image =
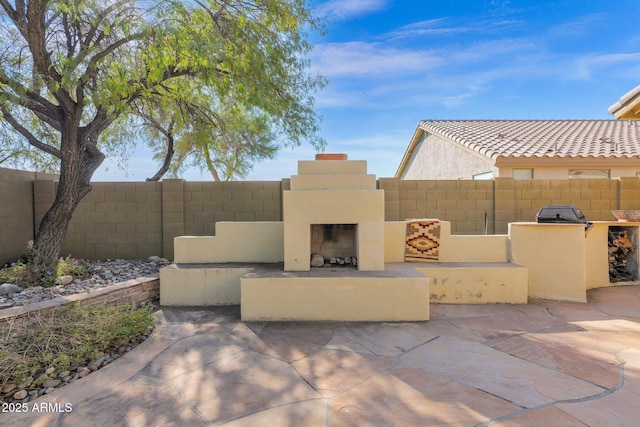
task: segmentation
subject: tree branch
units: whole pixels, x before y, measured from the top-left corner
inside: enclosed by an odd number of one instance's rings
[[[165,133],[167,140],[167,151],[162,165],[153,177],[145,179],[147,181],[158,181],[169,169],[174,153],[174,138],[170,129],[167,133]]]
[[[110,55],[121,46],[132,41],[137,39],[142,33],[137,33],[119,40],[106,47],[106,48],[92,56],[87,66],[86,70],[80,78],[79,81],[79,87],[84,85],[90,78],[95,71],[97,63],[104,58]]]
[[[89,46],[94,37],[95,36],[100,25],[109,14],[127,2],[127,0],[121,0],[114,3],[100,12],[96,17],[94,21],[95,24],[90,27],[85,38],[82,42],[82,46]],[[102,40],[100,38],[95,41]]]
[[[219,175],[211,158],[208,147],[202,147],[202,153],[205,159],[208,168],[211,174],[214,181],[218,182],[221,180],[220,179]]]
[[[24,2],[21,0],[16,1],[16,6],[15,10],[7,0],[0,0],[0,5],[5,11],[12,21],[17,22],[18,20],[18,11],[24,9]]]
[[[83,128],[83,131],[87,136],[89,140],[94,140],[114,121],[116,117],[114,116],[110,118],[108,113],[106,109],[102,106],[98,106],[94,117],[88,125]]]
[[[35,91],[25,87],[15,80],[7,78],[4,73],[0,72],[0,83],[8,86],[18,95],[14,95],[2,90],[0,92],[12,98],[14,103],[21,105],[30,110],[45,122],[57,130],[61,131],[61,124],[58,115],[58,107]],[[25,96],[20,96],[21,92]]]
[[[48,81],[48,85],[53,96],[57,99],[61,106],[65,111],[70,112],[75,109],[75,103],[68,92],[61,87],[62,77],[58,72],[51,60],[51,55],[46,46],[46,26],[45,19],[48,0],[30,0],[27,6],[26,28],[22,29],[18,23],[16,23],[28,44],[31,52],[33,61],[38,73],[51,79],[57,85],[53,85]]]
[[[39,140],[28,130],[21,125],[6,108],[0,105],[0,111],[2,114],[4,119],[19,133],[26,138],[29,144],[60,159],[61,155],[60,151],[56,148],[44,143]]]

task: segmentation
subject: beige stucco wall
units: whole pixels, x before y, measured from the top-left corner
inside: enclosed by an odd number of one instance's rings
[[[454,179],[472,179],[473,175],[497,170],[491,161],[463,148],[454,145],[434,135],[430,135],[423,141],[418,144],[400,179]]]
[[[241,301],[240,294],[240,278],[251,271],[253,267],[227,266],[178,266],[174,264],[160,270],[160,304],[164,306],[205,306],[228,305],[239,305]]]
[[[516,264],[527,266],[529,273],[529,296],[571,301],[586,302],[586,268],[585,245],[585,227],[581,224],[548,224],[526,223],[511,223],[509,227],[509,233],[511,261]]]
[[[447,221],[441,221],[441,239],[439,261],[446,262],[508,262],[508,239],[506,235],[451,235],[451,222]]]
[[[451,222],[441,220],[439,255],[438,261],[443,262],[508,262],[508,235],[451,235]],[[391,221],[385,223],[385,262],[404,262],[406,232],[406,221]]]
[[[283,223],[279,221],[273,222],[220,222],[216,224],[217,236],[183,236],[175,238],[174,244],[175,248],[175,263],[213,263],[236,262],[260,262],[267,263],[282,262],[284,258],[284,249],[283,244],[284,240]]]
[[[491,303],[526,304],[528,300],[528,268],[518,265],[504,262],[494,263],[452,262],[438,263],[425,263],[416,265],[416,270],[430,278],[430,302],[435,303],[466,304],[486,304]]]
[[[384,270],[385,251],[384,204],[384,191],[377,189],[375,175],[367,175],[367,161],[355,160],[298,161],[298,175],[291,176],[290,189],[283,191],[284,255],[284,266],[286,271],[308,271],[310,267],[310,229],[312,224],[355,224],[357,228],[356,233],[355,254],[358,260],[358,271],[373,271]]]
[[[298,163],[298,175],[365,175],[367,174],[367,162],[364,160],[300,160]]]
[[[385,222],[384,233],[384,244],[385,262],[404,262],[405,254],[405,249],[406,231],[407,227],[405,221],[391,221],[389,222]]]
[[[303,321],[420,321],[429,320],[429,279],[425,277],[295,277],[279,278],[253,277],[249,274],[241,279],[241,312],[243,321],[277,320],[282,321],[298,320]]]
[[[324,190],[335,189],[342,190],[365,189],[376,189],[376,176],[371,174],[367,175],[356,175],[352,174],[340,175],[329,175],[323,174],[321,175],[295,175],[290,178],[290,190]]]

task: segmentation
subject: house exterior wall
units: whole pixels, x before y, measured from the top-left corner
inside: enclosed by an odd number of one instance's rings
[[[640,159],[615,158],[609,159],[595,158],[585,158],[576,157],[572,158],[532,158],[510,159],[499,159],[496,161],[497,169],[496,177],[502,177],[509,178],[513,176],[513,169],[517,169],[528,168],[533,169],[533,179],[567,179],[569,176],[569,170],[580,169],[605,169],[610,171],[610,178],[631,177],[637,177],[640,172]]]
[[[610,171],[610,178],[629,177],[635,177],[640,176],[640,158],[592,157],[499,157],[495,159],[495,163],[490,159],[437,136],[423,133],[422,140],[418,143],[398,178],[406,180],[444,180],[473,179],[475,175],[492,172],[494,177],[512,178],[514,169],[533,169],[533,179],[568,179],[570,170],[577,169],[605,169]]]
[[[420,179],[454,180],[459,179],[473,179],[474,175],[492,171],[497,172],[490,160],[482,158],[464,149],[433,135],[429,135],[426,139],[419,143],[401,178],[409,180]]]

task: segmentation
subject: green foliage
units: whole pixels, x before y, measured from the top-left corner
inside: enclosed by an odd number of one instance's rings
[[[159,26],[155,34],[156,42],[145,55],[145,59],[160,72],[166,60],[166,51],[175,50],[175,68],[201,70],[199,79],[178,79],[164,84],[161,90],[163,106],[157,105],[158,98],[142,97],[135,102],[137,116],[157,159],[165,159],[167,148],[174,144],[175,156],[169,172],[176,177],[186,166],[196,166],[209,171],[215,180],[245,177],[255,162],[274,157],[282,146],[296,146],[306,140],[319,150],[326,144],[316,133],[319,129],[319,120],[314,111],[312,93],[324,86],[324,79],[306,74],[307,62],[302,58],[312,48],[305,40],[304,28],[317,29],[320,23],[311,18],[302,1],[282,0],[266,2],[240,1],[232,3],[224,1],[190,3],[167,1],[158,9],[168,27]]]
[[[11,283],[24,288],[35,286],[49,287],[54,286],[57,278],[64,275],[70,275],[81,279],[92,276],[93,271],[89,263],[81,259],[74,259],[69,254],[66,258],[62,257],[54,263],[44,263],[40,255],[38,250],[33,247],[33,242],[29,242],[27,253],[17,261],[7,265],[0,270],[0,282],[5,283]]]
[[[47,368],[54,367],[57,373],[83,366],[99,357],[102,353],[116,350],[119,346],[129,343],[132,339],[139,340],[142,335],[153,329],[153,317],[147,308],[92,306],[82,306],[76,303],[71,303],[45,314],[34,315],[27,324],[14,325],[0,329],[0,387],[9,383],[29,383],[32,388],[39,386],[49,378],[42,375]]]
[[[319,150],[326,144],[317,134],[320,121],[314,110],[313,94],[327,83],[323,78],[308,73],[309,64],[305,57],[312,47],[306,40],[307,31],[317,31],[322,24],[310,14],[304,0],[209,0],[190,2],[171,0],[146,2],[77,0],[72,2],[49,2],[45,11],[51,18],[43,28],[50,61],[47,73],[38,66],[43,59],[26,44],[17,27],[4,22],[0,29],[8,35],[0,45],[5,53],[0,59],[0,118],[5,113],[11,114],[37,140],[57,151],[61,148],[58,119],[46,115],[47,110],[33,100],[59,105],[66,97],[84,106],[79,126],[90,126],[98,117],[121,128],[101,132],[95,142],[109,154],[128,155],[132,127],[150,124],[130,117],[143,109],[176,120],[182,147],[172,171],[177,174],[186,164],[210,168],[197,153],[208,152],[223,176],[241,176],[249,170],[253,162],[272,157],[281,146],[295,146],[306,140]],[[50,154],[39,152],[24,132],[4,123],[0,128],[0,136],[9,144],[0,157],[11,165],[30,164],[47,171],[54,171],[60,164]],[[149,143],[161,157],[167,146],[150,139]],[[0,16],[9,14],[0,8]]]
[[[108,155],[128,152],[143,121],[138,112],[157,113],[162,127],[173,124],[179,147],[175,172],[190,161],[219,171],[225,177],[241,175],[256,161],[273,156],[279,148],[308,142],[320,150],[325,144],[318,134],[320,119],[315,112],[313,94],[326,84],[324,78],[309,74],[307,31],[315,31],[321,24],[312,16],[304,0],[200,0],[192,2],[173,0],[138,1],[134,0],[85,0],[63,1],[32,0],[13,2],[0,0],[0,140],[6,153],[0,158],[16,159],[27,147],[38,154],[26,159],[37,166],[59,166],[61,191],[57,192],[53,205],[44,217],[35,240],[45,260],[50,263],[57,258],[70,217],[81,199],[91,191],[91,177]]]

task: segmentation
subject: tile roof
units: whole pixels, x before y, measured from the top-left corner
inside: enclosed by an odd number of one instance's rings
[[[425,120],[420,122],[418,128],[466,147],[492,159],[499,157],[550,157],[637,158],[640,154],[640,121],[600,120]]]
[[[617,119],[636,119],[640,118],[640,85],[639,85],[621,97],[619,101],[609,107],[608,112],[613,115]]]

